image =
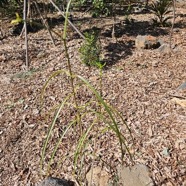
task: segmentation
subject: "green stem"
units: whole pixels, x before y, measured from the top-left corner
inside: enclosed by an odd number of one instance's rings
[[[77,114],[76,118],[77,116],[77,123],[79,124],[81,133],[82,135],[82,129],[83,131],[81,121],[81,115],[79,111],[78,103],[77,102],[75,89],[74,82],[74,76],[72,71],[71,62],[70,64],[70,59],[67,46],[66,37],[64,40],[63,38],[65,50],[65,54],[67,59],[68,68],[70,76],[70,82],[72,90],[73,98],[74,96],[74,101],[76,109]]]
[[[100,80],[99,82],[100,86],[99,84],[100,88],[100,95],[102,98],[102,80],[103,80],[102,76],[103,72],[102,74],[102,68],[99,68],[99,72]],[[102,110],[102,108],[101,103],[100,105],[100,114]]]
[[[69,9],[71,2],[71,0],[70,0],[67,5],[66,13],[65,18],[64,30],[63,37],[64,45],[65,49],[65,53],[67,60],[68,68],[70,75],[70,80],[72,91],[72,92],[74,99],[77,115],[76,117],[77,119],[77,123],[79,124],[81,133],[82,135],[82,130],[81,117],[79,110],[78,104],[77,102],[75,89],[74,82],[74,75],[73,75],[71,66],[70,59],[69,55],[68,50],[66,39],[67,28],[68,24],[68,17]]]
[[[70,59],[67,46],[66,37],[68,22],[68,16],[70,5],[72,0],[70,0],[67,5],[66,9],[65,22],[64,27],[63,38],[65,49],[65,53],[67,60],[68,68],[70,75],[70,83],[72,88],[72,92],[74,99],[77,115],[76,114],[77,123],[78,123],[80,127],[80,131],[82,135],[83,127],[82,129],[81,119],[81,115],[79,111],[78,103],[77,102],[75,89],[74,82],[74,76],[72,72],[72,68],[71,66]]]
[[[102,98],[102,88],[103,74],[103,70],[104,69],[100,68],[100,94]]]

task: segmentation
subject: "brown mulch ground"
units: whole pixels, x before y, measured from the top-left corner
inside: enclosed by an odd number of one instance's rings
[[[109,25],[104,26],[105,21],[96,21],[90,20],[90,24],[98,24],[99,27],[103,26],[101,40],[104,56],[108,64],[107,68],[103,71],[103,95],[104,99],[113,105],[122,113],[134,136],[134,143],[131,148],[131,152],[134,156],[134,163],[142,163],[146,165],[150,168],[151,175],[156,185],[165,185],[169,186],[174,185],[181,186],[186,179],[186,108],[180,106],[171,101],[173,95],[178,94],[186,98],[186,93],[176,92],[177,87],[181,84],[186,81],[186,9],[179,8],[178,12],[180,16],[177,16],[173,39],[173,42],[178,50],[171,54],[162,54],[155,50],[137,50],[134,45],[135,37],[139,34],[149,34],[156,35],[164,41],[169,41],[168,29],[157,29],[150,26],[148,22],[152,15],[133,15],[135,24],[124,26],[119,25],[116,31],[117,43],[112,39]],[[1,40],[0,47],[0,137],[1,141],[0,152],[0,185],[4,186],[15,185],[31,185],[39,181],[46,173],[46,164],[41,172],[40,169],[40,162],[42,149],[50,123],[51,116],[46,120],[47,111],[62,100],[70,92],[69,79],[64,76],[60,76],[54,79],[47,89],[43,111],[39,113],[39,99],[41,94],[41,90],[49,75],[56,70],[63,69],[67,69],[67,65],[63,47],[58,40],[55,48],[51,43],[47,31],[42,30],[38,32],[29,34],[29,55],[32,69],[28,72],[24,71],[23,66],[25,60],[24,49],[24,41],[18,37],[12,36],[8,36]],[[95,165],[104,165],[106,170],[112,175],[115,167],[121,163],[119,153],[118,141],[112,133],[106,133],[96,141],[88,148],[89,152],[96,155],[85,156],[84,163],[85,170]],[[73,154],[79,133],[79,130],[72,130],[67,135],[56,156],[50,173],[54,176],[73,180],[76,178],[72,175],[73,165]],[[73,39],[69,38],[68,45],[73,71],[89,80],[94,86],[98,88],[99,70],[93,68],[89,68],[82,64],[80,60],[78,50],[83,40],[73,35]],[[53,137],[47,149],[47,153],[45,162],[47,162],[56,142],[69,118],[73,116],[73,112],[70,107],[62,112],[61,116],[56,124]],[[92,95],[84,87],[78,94],[79,103],[91,99]],[[131,164],[130,160],[126,154],[124,164],[129,165]],[[87,21],[80,26],[84,30],[87,26]],[[2,21],[2,30],[6,32],[4,24],[8,22]],[[93,118],[89,117],[86,122],[91,122]],[[107,162],[105,165],[97,156]],[[91,136],[96,136],[96,132],[96,128]],[[57,25],[56,29],[62,27],[62,25]],[[129,137],[128,133],[125,137]]]

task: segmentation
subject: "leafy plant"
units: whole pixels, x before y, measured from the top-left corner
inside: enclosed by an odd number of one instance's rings
[[[21,13],[22,5],[23,4],[21,0],[0,0],[0,11],[5,15],[11,16],[17,12]]]
[[[89,32],[86,32],[85,34],[85,38],[84,42],[80,48],[79,51],[81,55],[81,59],[83,63],[89,66],[95,66],[99,68],[101,64],[100,57],[101,51],[101,47],[99,43],[98,38],[99,31],[95,29],[93,29]]]
[[[5,6],[9,4],[9,5],[12,4],[17,6],[18,5],[23,1],[20,0],[0,0],[0,4],[1,6]]]
[[[91,10],[92,16],[95,17],[99,17],[100,15],[104,15],[108,16],[110,13],[110,3],[109,3],[105,0],[74,0],[74,2],[76,5],[77,7],[77,5],[81,6],[83,5],[89,8],[87,9],[90,10]]]
[[[103,69],[105,65],[106,64],[102,62],[100,58],[101,50],[101,45],[98,39],[99,37],[99,30],[97,28],[93,27],[93,29],[88,33],[87,31],[85,34],[85,40],[82,46],[81,46],[79,51],[81,55],[81,59],[83,63],[89,66],[93,66],[99,69],[100,70],[99,75],[100,79],[99,86],[100,90],[100,94],[102,94],[102,83]]]
[[[7,3],[7,0],[0,0],[0,6],[2,6]]]
[[[105,0],[94,0],[93,2],[93,6],[92,15],[93,17],[97,17],[101,15],[106,15],[106,16],[110,14],[110,12],[109,8],[108,3],[105,2]]]
[[[61,74],[65,75],[68,77],[71,90],[66,97],[63,98],[61,102],[55,105],[51,110],[55,110],[54,116],[52,121],[43,147],[42,154],[42,168],[47,159],[48,154],[47,151],[50,141],[52,137],[52,133],[54,133],[54,129],[58,119],[65,110],[70,108],[74,111],[72,115],[68,119],[68,121],[61,125],[61,133],[59,136],[48,161],[48,174],[50,174],[50,168],[53,163],[60,163],[55,161],[55,156],[59,148],[60,144],[62,144],[65,139],[68,139],[71,133],[74,134],[72,143],[76,143],[71,145],[71,140],[68,141],[69,145],[76,146],[73,154],[74,164],[73,162],[74,173],[77,177],[78,182],[82,185],[83,176],[82,172],[86,173],[86,169],[87,168],[83,169],[84,159],[92,153],[90,148],[86,148],[91,145],[92,140],[97,141],[99,137],[107,133],[115,134],[118,140],[118,145],[121,150],[121,160],[123,161],[124,156],[127,152],[132,159],[128,146],[128,141],[121,131],[120,125],[124,126],[131,136],[131,131],[120,113],[102,98],[101,94],[85,79],[81,76],[76,74],[72,71],[70,58],[66,41],[66,37],[68,24],[67,20],[69,7],[71,1],[69,1],[66,11],[66,17],[64,27],[63,39],[68,68],[67,70],[63,69],[57,71],[52,74],[47,81],[44,86],[41,95],[41,102],[43,106],[44,97],[47,87],[53,78],[57,77]],[[87,54],[87,56],[83,56],[84,63],[89,65],[93,65],[101,69],[102,69],[104,65],[100,63],[99,54],[100,56],[100,49],[97,45],[98,33],[86,34],[85,45],[81,50],[84,51],[83,54]],[[79,101],[77,96],[78,92],[81,92],[82,88],[86,88],[87,91],[91,93],[92,98],[83,102],[83,103]],[[100,159],[99,154],[94,153],[95,158]],[[61,154],[63,160],[65,158],[65,154]]]
[[[167,21],[173,17],[171,16],[167,16],[168,14],[172,12],[172,10],[170,10],[170,5],[171,7],[172,1],[170,0],[157,0],[159,1],[152,2],[151,6],[150,4],[150,9],[156,17],[156,18],[153,19],[154,24],[159,25],[157,26],[161,26],[163,27],[168,25]]]

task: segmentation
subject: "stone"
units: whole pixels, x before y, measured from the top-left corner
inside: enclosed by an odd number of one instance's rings
[[[138,35],[135,40],[135,44],[136,48],[141,49],[155,49],[159,47],[160,47],[161,43],[160,45],[160,41],[155,37],[150,35],[141,36],[143,35]]]
[[[177,98],[176,97],[170,100],[173,102],[174,102],[179,105],[183,107],[186,107],[186,99],[183,99]]]
[[[171,52],[171,49],[169,45],[167,44],[162,44],[158,49],[159,52],[165,54],[167,54]]]
[[[95,167],[91,169],[90,170],[86,175],[86,177],[88,184],[88,186],[93,186],[91,185],[98,186],[108,186],[109,182],[109,174],[100,167]]]
[[[185,90],[186,88],[186,82],[185,82],[181,84],[176,90]]]
[[[130,168],[131,167],[124,167],[122,166],[118,168],[118,169],[120,184],[126,186],[154,186],[153,180],[150,178],[150,174],[149,170],[147,166],[142,164],[137,164]]]
[[[174,45],[173,50],[174,53],[179,52],[183,49],[182,48],[181,46],[175,46]]]
[[[143,7],[136,6],[138,7],[133,7],[134,13],[139,13],[143,12]]]
[[[74,182],[63,179],[51,177],[49,177],[47,178],[40,183],[35,186],[74,186],[75,185]]]
[[[44,58],[46,55],[47,54],[43,51],[42,51],[37,54],[37,58]]]

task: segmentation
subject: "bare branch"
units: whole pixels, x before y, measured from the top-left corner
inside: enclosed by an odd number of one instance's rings
[[[35,6],[40,16],[42,21],[48,32],[50,36],[52,42],[55,47],[55,42],[50,29],[48,24],[47,21],[45,21],[38,6],[38,5],[37,1],[34,1]]]
[[[23,16],[24,24],[25,38],[25,46],[26,60],[26,65],[25,63],[27,70],[29,68],[28,53],[28,44],[27,29],[27,17],[26,10],[27,4],[27,0],[24,0],[24,5]]]
[[[170,31],[169,42],[170,49],[172,49],[172,42],[173,30],[175,22],[175,18],[176,6],[176,0],[172,0],[173,6],[173,19],[171,29]]]
[[[71,26],[80,36],[81,37],[84,39],[85,39],[85,37],[75,26],[69,19],[67,20],[68,22]],[[65,15],[59,8],[52,0],[49,0],[52,4],[65,19]]]

